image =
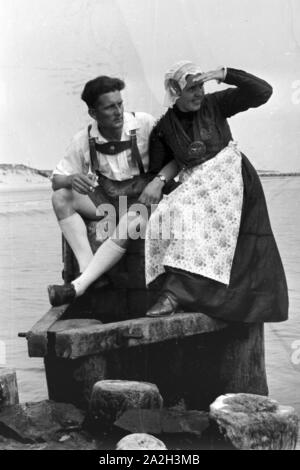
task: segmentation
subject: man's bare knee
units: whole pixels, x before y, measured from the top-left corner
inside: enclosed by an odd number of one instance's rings
[[[74,191],[73,196],[73,207],[75,212],[77,212],[83,217],[87,219],[94,220],[100,220],[104,217],[97,215],[97,210],[96,205],[92,201],[88,195],[84,195],[77,193],[79,192]]]
[[[73,200],[72,191],[64,188],[63,188],[53,192],[52,197],[52,203],[54,211],[58,219],[60,220],[67,217],[71,215],[75,212],[73,208]]]

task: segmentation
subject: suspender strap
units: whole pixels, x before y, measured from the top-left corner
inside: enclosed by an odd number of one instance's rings
[[[145,172],[142,160],[137,143],[136,129],[135,129],[131,131],[130,130],[131,142],[131,147],[132,157],[133,161],[137,164],[138,168],[139,168],[140,174],[144,174]],[[132,114],[135,118],[135,112],[132,112]]]
[[[123,151],[131,149],[131,140],[127,141],[110,141],[106,143],[98,144],[100,143],[95,142],[95,147],[97,151],[103,154],[108,155],[116,155],[119,153],[123,152]]]
[[[100,171],[99,166],[97,155],[97,151],[109,155],[115,155],[124,151],[131,148],[131,155],[132,159],[135,164],[139,169],[140,174],[144,174],[145,172],[142,160],[139,149],[137,144],[137,140],[136,129],[130,130],[130,141],[114,141],[102,144],[97,143],[95,138],[91,137],[90,132],[93,125],[88,125],[88,134],[90,155],[91,165],[91,170],[96,174]]]
[[[134,130],[130,130],[131,144],[131,151],[132,159],[137,166],[138,166],[140,173],[140,174],[144,174],[145,172],[143,164],[140,153],[138,148],[137,143],[136,129],[132,129]]]
[[[92,138],[90,134],[90,133],[92,126],[93,125],[89,125],[88,128],[88,132],[89,146],[90,154],[91,168],[92,172],[96,173],[99,172],[99,164],[97,156],[96,143],[95,138]]]

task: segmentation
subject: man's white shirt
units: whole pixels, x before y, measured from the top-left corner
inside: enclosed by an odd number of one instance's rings
[[[89,144],[88,139],[88,131],[87,127],[77,133],[73,138],[67,150],[66,154],[59,162],[53,172],[52,177],[55,175],[69,175],[77,173],[87,174],[91,169]],[[149,167],[149,140],[150,134],[155,123],[154,117],[148,113],[138,112],[133,115],[132,113],[124,112],[124,121],[121,140],[126,141],[130,140],[130,131],[136,129],[137,143],[146,173]],[[137,166],[132,167],[131,162],[131,148],[116,155],[108,155],[97,152],[100,172],[105,176],[113,180],[121,181],[129,179],[139,174],[139,170]],[[98,143],[106,143],[109,141],[103,137],[100,132],[96,121],[93,121],[90,133],[91,137],[95,137]]]

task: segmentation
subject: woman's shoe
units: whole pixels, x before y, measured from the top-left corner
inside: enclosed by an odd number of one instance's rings
[[[73,284],[69,283],[70,284],[60,285],[49,285],[48,288],[48,292],[50,304],[55,307],[55,306],[59,306],[70,303],[74,300],[76,296],[76,292],[74,287]]]
[[[150,308],[146,314],[147,317],[151,317],[155,318],[156,317],[169,316],[174,314],[179,304],[177,300],[173,297],[172,298],[169,294],[163,293],[158,298],[155,304]]]

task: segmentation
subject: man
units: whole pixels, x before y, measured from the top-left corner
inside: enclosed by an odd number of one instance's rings
[[[113,78],[106,76],[100,76],[88,82],[85,86],[81,96],[82,100],[87,104],[89,114],[93,120],[92,124],[75,135],[64,158],[57,165],[52,176],[52,186],[54,191],[52,199],[53,207],[63,234],[71,247],[78,262],[80,271],[83,272],[93,258],[93,254],[88,240],[86,226],[83,218],[97,220],[96,207],[93,201],[93,196],[95,183],[92,177],[92,171],[96,166],[99,173],[110,180],[121,181],[128,180],[144,171],[148,171],[149,163],[148,146],[150,134],[154,124],[154,119],[151,115],[144,113],[128,113],[124,111],[121,93],[125,86],[124,82],[118,78]],[[96,161],[91,161],[91,153],[90,142],[94,143]]]

